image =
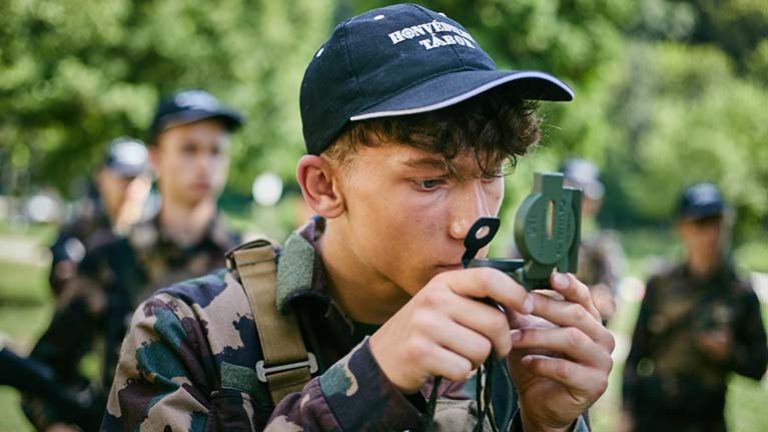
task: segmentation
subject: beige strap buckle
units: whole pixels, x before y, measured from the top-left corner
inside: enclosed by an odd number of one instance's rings
[[[307,360],[275,366],[265,367],[263,359],[256,363],[256,370],[258,379],[262,382],[267,383],[268,381],[268,375],[285,371],[307,367],[309,368],[309,373],[314,375],[318,370],[318,365],[314,354],[308,352],[307,355],[308,356]]]

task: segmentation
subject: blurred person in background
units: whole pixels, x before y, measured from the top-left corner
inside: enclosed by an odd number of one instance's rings
[[[613,232],[606,230],[601,230],[596,219],[598,213],[602,205],[605,188],[599,178],[599,171],[593,162],[580,158],[570,158],[565,161],[561,170],[565,178],[565,185],[579,188],[583,190],[582,209],[582,239],[579,254],[579,264],[577,278],[589,287],[595,304],[602,317],[603,323],[607,324],[615,314],[616,308],[615,300],[625,259],[621,245]]]
[[[732,372],[757,380],[765,373],[768,360],[768,351],[759,300],[749,284],[738,276],[724,249],[728,235],[725,217],[727,208],[719,189],[711,183],[700,183],[686,189],[680,200],[677,213],[677,228],[685,253],[685,260],[675,267],[652,277],[647,284],[646,294],[641,305],[623,378],[623,393],[626,427],[633,431],[726,431],[724,414],[728,379]]]
[[[148,152],[143,142],[132,138],[120,137],[110,142],[104,161],[89,181],[87,195],[80,204],[77,213],[72,220],[61,227],[51,248],[52,263],[49,279],[54,295],[58,296],[66,282],[74,276],[78,265],[87,253],[99,246],[114,240],[116,232],[123,230],[139,219],[143,205],[151,186],[149,175]]]
[[[52,322],[32,351],[30,358],[50,367],[58,383],[75,391],[83,404],[89,406],[91,415],[77,424],[87,431],[97,429],[104,411],[106,399],[130,316],[135,307],[158,288],[183,280],[200,276],[225,265],[224,253],[239,242],[239,238],[224,226],[217,209],[217,199],[225,184],[229,166],[228,151],[230,134],[241,126],[242,120],[239,114],[220,105],[216,98],[202,90],[189,90],[176,93],[160,101],[150,128],[149,157],[158,180],[160,208],[154,217],[130,226],[124,235],[100,246],[84,256],[75,275],[62,289]],[[22,408],[37,430],[72,430],[58,406],[40,398],[25,397]],[[90,381],[80,373],[79,365],[84,355],[95,352],[100,369],[96,378]]]

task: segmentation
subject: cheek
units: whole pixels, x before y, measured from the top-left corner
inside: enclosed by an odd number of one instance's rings
[[[348,196],[349,218],[355,252],[369,265],[409,292],[420,287],[427,280],[421,281],[425,278],[423,262],[429,257],[430,244],[436,245],[439,239],[437,214],[440,206],[432,200],[415,192],[396,187],[386,188],[386,193],[381,189],[377,189],[377,193],[359,190],[354,194]]]
[[[212,177],[218,182],[223,182],[226,178],[228,174],[229,168],[229,159],[225,156],[216,156],[211,163],[212,167]]]
[[[504,197],[505,187],[505,177],[498,177],[492,181],[483,185],[483,191],[485,194],[485,198],[488,205],[489,209],[493,211],[494,215],[498,214]]]

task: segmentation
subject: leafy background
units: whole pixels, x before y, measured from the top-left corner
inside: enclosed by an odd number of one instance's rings
[[[705,179],[719,183],[735,209],[733,248],[738,259],[751,270],[768,271],[768,13],[765,0],[427,0],[420,2],[463,23],[503,69],[539,69],[553,73],[575,87],[577,100],[569,104],[543,104],[543,145],[508,178],[507,218],[528,189],[533,171],[556,169],[567,155],[583,155],[599,164],[608,193],[600,218],[603,225],[619,230],[630,260],[629,277],[644,278],[650,257],[675,258],[669,216],[677,196],[685,184]],[[143,137],[158,96],[180,88],[205,88],[245,114],[249,122],[234,138],[231,177],[221,202],[235,227],[282,237],[293,224],[293,201],[285,200],[272,209],[253,205],[249,197],[253,176],[267,170],[278,173],[293,191],[293,168],[303,148],[298,107],[298,89],[305,65],[336,23],[356,13],[391,2],[368,0],[231,0],[211,1],[135,0],[0,0],[0,191],[13,215],[27,196],[38,192],[54,193],[67,202],[81,193],[84,175],[99,162],[107,141],[119,135]],[[0,331],[10,335],[19,351],[26,351],[46,325],[52,306],[45,283],[45,259],[38,256],[31,264],[0,256]],[[729,403],[729,421],[735,430],[766,430],[768,419],[759,404],[767,404],[765,386],[736,381]],[[50,240],[52,227],[27,226],[11,217],[0,224],[0,249],[11,249],[19,240],[40,249]],[[0,430],[25,430],[12,390],[0,393]],[[595,414],[596,430],[616,428],[618,383],[614,383]],[[637,301],[628,299],[613,330],[623,338],[631,331]]]

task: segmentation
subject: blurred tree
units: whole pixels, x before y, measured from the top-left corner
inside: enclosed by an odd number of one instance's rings
[[[765,106],[768,80],[768,11],[763,0],[514,0],[426,0],[419,2],[464,23],[502,68],[542,69],[563,78],[576,89],[576,101],[570,104],[542,104],[544,144],[510,181],[510,208],[529,190],[529,174],[535,169],[556,169],[565,156],[576,154],[592,159],[603,168],[608,193],[602,219],[618,226],[664,222],[682,184],[704,178],[720,182],[740,211],[739,230],[746,235],[759,229],[768,216]],[[101,145],[118,134],[142,135],[158,95],[182,87],[205,87],[248,116],[247,128],[235,138],[230,192],[246,193],[255,174],[264,169],[277,170],[286,180],[292,179],[293,165],[302,148],[298,103],[299,84],[306,63],[334,23],[361,11],[395,2],[380,0],[298,0],[289,3],[266,0],[223,0],[219,2],[154,0],[97,2],[93,0],[34,2],[26,0],[5,0],[0,15],[0,156],[0,188],[51,185],[66,193],[72,176],[81,175],[100,155]]]
[[[764,84],[737,78],[731,61],[725,53],[711,46],[693,47],[667,42],[633,47],[630,52],[636,60],[628,62],[622,94],[633,95],[615,104],[616,119],[625,126],[625,141],[633,143],[633,151],[624,154],[632,159],[608,168],[622,178],[623,191],[633,210],[649,218],[662,219],[670,216],[679,193],[689,183],[708,180],[718,183],[739,213],[739,230],[742,237],[758,234],[760,216],[768,215],[768,146],[768,123],[764,108],[768,102],[768,92]],[[654,58],[653,64],[642,59]]]
[[[117,0],[107,2],[90,0],[36,2],[21,0],[4,0],[0,17],[0,112],[0,163],[6,187],[24,187],[28,181],[34,185],[53,185],[66,194],[72,177],[81,175],[101,157],[102,146],[114,136],[131,135],[143,138],[158,97],[179,88],[206,88],[228,104],[244,112],[249,120],[241,134],[235,139],[231,185],[246,192],[255,173],[267,167],[289,177],[293,171],[292,156],[303,148],[298,115],[298,85],[306,63],[328,30],[332,9],[332,0],[298,0],[287,2],[260,0],[185,1]]]

